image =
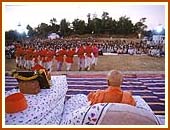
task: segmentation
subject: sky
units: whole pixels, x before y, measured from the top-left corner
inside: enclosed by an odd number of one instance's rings
[[[63,2],[47,3],[19,3],[15,2],[17,3],[6,3],[4,6],[3,16],[4,18],[4,25],[5,31],[12,30],[10,29],[16,30],[20,31],[18,32],[26,31],[26,27],[29,23],[29,25],[34,28],[37,27],[40,23],[44,22],[45,23],[50,24],[50,19],[55,18],[56,18],[58,24],[60,23],[61,19],[66,18],[67,21],[70,22],[77,18],[84,20],[87,22],[87,15],[88,13],[95,14],[96,14],[98,18],[101,18],[103,11],[108,12],[110,17],[111,17],[116,20],[118,20],[120,16],[125,16],[125,15],[131,19],[133,23],[139,22],[140,18],[146,17],[146,23],[145,23],[148,27],[147,31],[148,30],[152,29],[151,30],[155,29],[158,25],[163,25],[161,26],[165,27],[165,5],[162,3],[156,3],[156,5],[153,3],[145,4],[145,5],[133,3],[126,3],[126,4],[111,2],[112,3],[105,2],[87,3],[82,2],[76,3],[77,2],[68,3],[70,2],[61,3]],[[20,27],[17,25],[20,23]]]

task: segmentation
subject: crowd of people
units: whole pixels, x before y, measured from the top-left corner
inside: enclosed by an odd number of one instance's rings
[[[66,70],[69,71],[71,70],[71,67],[74,62],[74,56],[78,56],[78,69],[79,71],[84,70],[89,70],[94,69],[97,64],[99,54],[108,53],[124,54],[135,55],[139,55],[143,54],[147,55],[161,57],[159,56],[164,56],[164,45],[160,44],[152,46],[143,41],[138,42],[127,40],[103,40],[87,38],[88,39],[58,39],[54,40],[44,39],[40,39],[36,38],[38,39],[28,39],[21,42],[14,42],[5,47],[8,49],[14,49],[14,45],[15,47],[15,53],[16,63],[17,67],[22,68],[29,70],[34,66],[38,64],[50,71],[52,71],[52,65],[56,60],[56,66],[58,71],[61,71],[64,61],[66,64]]]
[[[111,53],[124,54],[135,55],[139,55],[143,54],[153,56],[157,56],[159,57],[164,55],[165,51],[164,44],[147,44],[147,42],[146,41],[142,41],[142,40],[139,42],[123,40],[113,40],[115,41],[111,40],[113,41],[103,41],[103,45],[102,43],[101,48],[104,53],[109,53],[107,52]]]
[[[66,70],[69,71],[71,70],[71,67],[74,61],[74,56],[77,55],[78,57],[78,69],[79,71],[83,70],[87,70],[94,69],[94,68],[97,64],[98,54],[98,48],[95,42],[85,41],[86,42],[68,40],[64,41],[64,40],[55,41],[43,40],[38,39],[31,41],[27,41],[23,44],[17,44],[16,47],[16,63],[17,67],[18,67],[30,70],[31,68],[37,64],[43,66],[46,70],[51,71],[53,62],[56,61],[56,63],[57,71],[61,71],[64,61],[66,64]]]

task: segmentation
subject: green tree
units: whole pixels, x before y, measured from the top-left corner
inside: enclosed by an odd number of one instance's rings
[[[88,22],[88,24],[91,19],[91,14],[89,13],[87,14]]]
[[[102,20],[98,18],[94,18],[92,21],[92,29],[94,30],[91,30],[95,33],[93,34],[100,34],[101,32],[101,30]]]
[[[16,30],[8,30],[10,31],[5,31],[5,41],[14,41],[18,40],[18,38],[19,32],[18,34]]]
[[[86,27],[85,22],[84,20],[76,19],[72,22],[74,33],[79,34],[84,34],[85,32]]]
[[[101,31],[102,30],[101,32],[105,34],[112,34],[113,33],[112,28],[113,30],[115,26],[113,21],[112,18],[113,17],[109,17],[109,13],[107,12],[103,12],[102,17],[101,15],[102,20],[102,24],[101,29],[102,27]]]
[[[52,18],[51,20],[50,18],[50,23],[53,25],[55,25],[57,22],[56,18]]]
[[[123,16],[121,17],[120,17],[118,22],[117,23],[117,32],[118,34],[127,35],[131,34],[133,31],[133,24],[129,17]]]
[[[95,14],[93,14],[93,18],[91,20],[91,16],[90,12],[87,16],[88,18],[88,22],[86,26],[86,32],[90,34],[93,34],[91,33],[96,34],[100,34],[101,32],[101,27],[102,23],[101,19],[97,18],[97,15]]]
[[[21,33],[19,33],[15,30],[8,30],[10,31],[6,31],[5,34],[5,40],[8,41],[13,41],[22,40],[26,38],[26,33],[25,32]]]
[[[113,19],[112,21],[111,28],[111,34],[116,34],[117,30],[117,21]]]
[[[29,25],[28,24],[26,28],[28,31],[28,36],[31,37],[35,35],[36,33],[34,29]]]
[[[69,27],[69,22],[66,21],[66,19],[62,19],[60,23],[60,31],[63,36],[64,36],[68,35],[70,30]]]
[[[103,12],[102,16],[102,20],[107,20],[109,17],[109,13],[107,12]]]
[[[86,26],[86,33],[90,34],[94,31],[94,27],[93,22],[91,19],[91,13],[89,13],[87,14],[88,22]]]
[[[53,18],[50,20],[51,26],[49,25],[50,30],[49,28],[50,32],[52,32],[58,33],[60,27],[57,23],[57,22],[56,18]]]
[[[38,25],[37,29],[36,27],[37,32],[40,37],[47,37],[48,33],[50,32],[50,28],[49,28],[48,24],[44,23],[40,23],[42,24]]]
[[[134,26],[134,32],[138,34],[141,33],[139,34],[143,34],[144,33],[146,28],[147,28],[147,25],[145,25],[146,18],[142,18],[138,21],[140,22],[137,22]]]

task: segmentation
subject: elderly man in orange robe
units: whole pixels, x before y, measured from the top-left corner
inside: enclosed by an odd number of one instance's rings
[[[113,70],[109,72],[107,76],[108,86],[109,87],[105,90],[98,90],[95,92],[90,92],[88,95],[88,101],[89,101],[91,105],[99,103],[122,103],[131,105],[135,106],[136,104],[136,103],[133,97],[132,96],[131,92],[124,91],[121,89],[121,85],[123,80],[123,78],[122,74],[118,71]]]

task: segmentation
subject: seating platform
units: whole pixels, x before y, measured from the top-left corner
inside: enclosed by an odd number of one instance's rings
[[[35,95],[28,95],[24,94],[28,102],[28,108],[24,111],[13,114],[5,114],[5,124],[8,125],[29,125],[27,124],[34,125],[60,125],[63,120],[68,118],[62,114],[63,112],[68,114],[66,108],[69,108],[69,112],[71,112],[71,106],[75,109],[75,108],[79,109],[79,106],[80,105],[80,107],[85,106],[87,105],[84,99],[82,97],[83,102],[77,104],[79,104],[78,106],[71,105],[69,107],[65,107],[69,104],[68,101],[69,101],[68,97],[72,99],[77,93],[73,95],[69,95],[70,89],[71,91],[70,85],[70,81],[69,77],[63,76],[52,76],[52,84],[51,89],[46,89],[42,90],[39,94]],[[151,113],[152,113],[152,115],[156,117],[156,123],[159,124],[164,124],[164,120],[165,120],[164,116],[155,116],[152,109],[151,108],[145,100],[143,100],[142,96],[134,96],[136,101],[137,101],[137,109],[143,109]],[[9,79],[5,81],[6,83],[6,96],[19,91],[20,90],[16,89],[17,82],[14,78],[7,76],[5,77]],[[87,81],[82,79],[82,83],[86,83],[88,85]],[[74,103],[80,101],[76,100],[78,101],[74,101]],[[8,84],[11,83],[11,85]]]

